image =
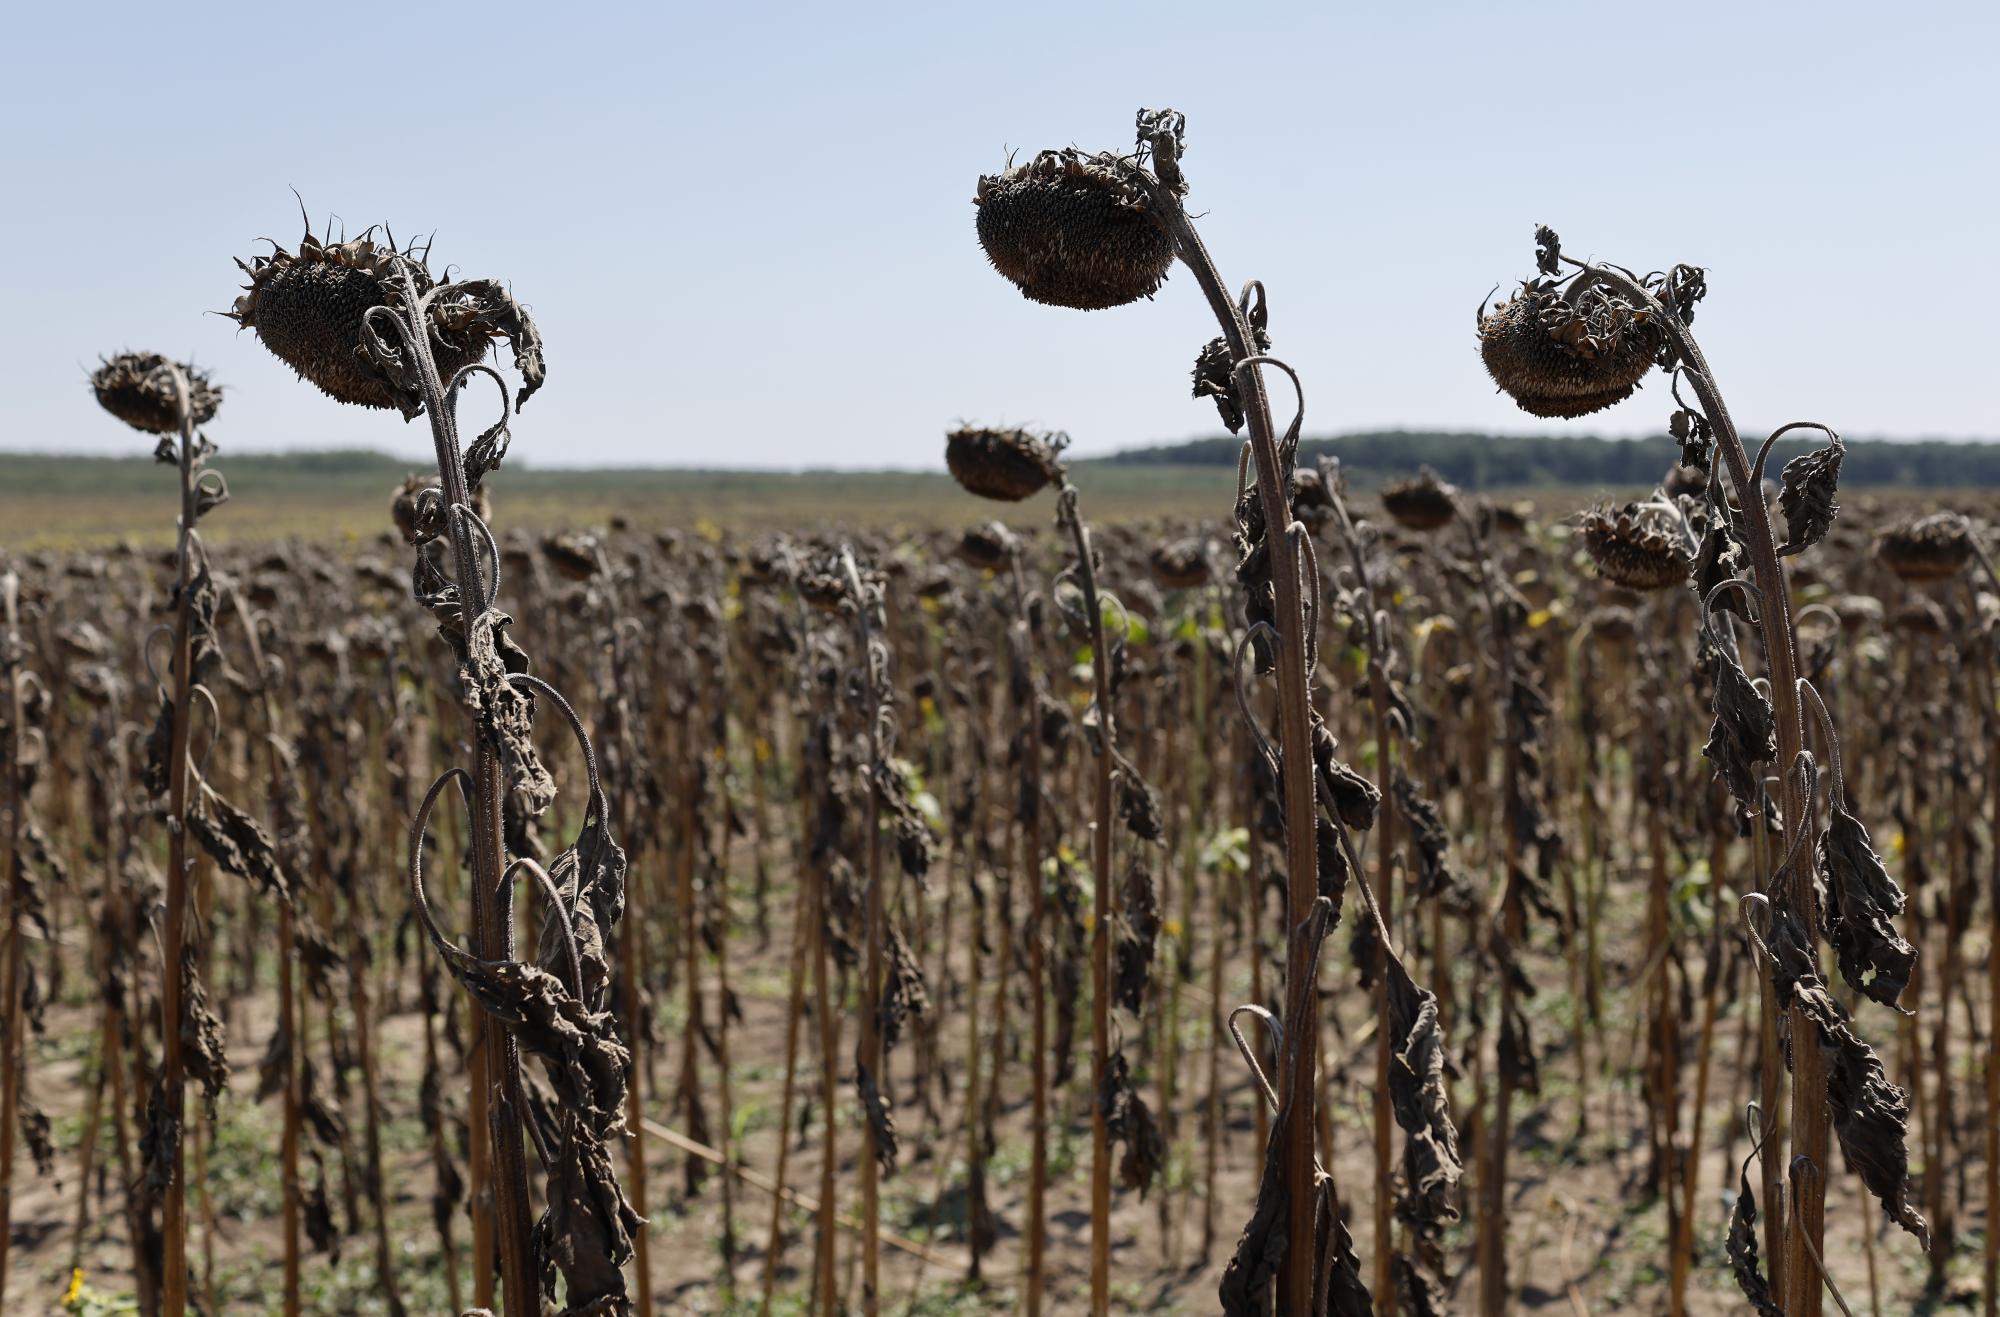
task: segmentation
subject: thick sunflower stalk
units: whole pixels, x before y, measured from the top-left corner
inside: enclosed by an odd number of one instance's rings
[[[1280,1117],[1270,1139],[1260,1202],[1223,1286],[1225,1307],[1234,1312],[1360,1311],[1368,1302],[1338,1217],[1337,1198],[1315,1155],[1319,1044],[1317,981],[1320,946],[1335,918],[1327,894],[1339,892],[1335,811],[1321,815],[1321,800],[1339,800],[1351,776],[1334,758],[1332,738],[1313,710],[1311,683],[1319,586],[1309,533],[1293,512],[1294,463],[1299,420],[1281,437],[1274,424],[1261,369],[1282,364],[1267,356],[1261,284],[1232,300],[1181,201],[1188,188],[1181,170],[1184,120],[1177,112],[1145,110],[1137,116],[1138,146],[1132,155],[1055,150],[980,181],[976,198],[979,237],[991,263],[1031,300],[1075,309],[1107,309],[1153,295],[1178,259],[1192,272],[1223,332],[1198,354],[1196,394],[1215,397],[1226,421],[1240,417],[1250,430],[1243,463],[1254,481],[1237,500],[1239,579],[1247,592],[1248,642],[1259,672],[1276,672],[1278,704],[1275,746],[1258,730],[1259,749],[1277,777],[1285,839],[1286,973],[1279,1074],[1272,1094]]]
[[[1511,299],[1479,317],[1481,351],[1491,375],[1523,409],[1537,416],[1582,416],[1628,397],[1655,365],[1669,375],[1678,405],[1669,429],[1682,443],[1682,465],[1709,477],[1713,553],[1703,550],[1692,578],[1705,614],[1724,603],[1749,604],[1761,635],[1768,698],[1729,653],[1719,650],[1715,730],[1706,751],[1739,803],[1759,817],[1764,814],[1763,764],[1780,776],[1776,872],[1752,900],[1762,914],[1752,928],[1769,969],[1774,1002],[1784,1013],[1786,1052],[1792,1075],[1789,1198],[1770,1291],[1791,1317],[1818,1317],[1822,1307],[1824,1208],[1831,1139],[1837,1136],[1849,1162],[1889,1214],[1929,1247],[1926,1225],[1907,1200],[1906,1094],[1892,1084],[1821,975],[1818,941],[1831,938],[1850,985],[1893,1006],[1901,981],[1888,967],[1907,947],[1887,923],[1903,902],[1845,803],[1837,734],[1816,691],[1801,679],[1792,603],[1781,559],[1817,544],[1832,524],[1842,445],[1831,431],[1810,421],[1781,427],[1750,457],[1688,325],[1707,287],[1702,270],[1683,265],[1641,279],[1618,267],[1566,258],[1553,231],[1537,231],[1537,274]],[[1774,442],[1798,428],[1822,430],[1829,444],[1786,464],[1779,505],[1784,535],[1780,541],[1761,485]],[[1824,831],[1817,824],[1818,763],[1806,747],[1808,707],[1815,715],[1831,770],[1832,811]],[[1595,555],[1603,567],[1606,548],[1646,551],[1643,527],[1617,528]]]
[[[473,767],[449,769],[429,787],[411,828],[410,883],[416,913],[446,968],[481,1007],[474,1079],[475,1123],[482,1113],[491,1187],[492,1254],[474,1244],[475,1303],[491,1304],[493,1258],[497,1255],[507,1317],[534,1313],[561,1290],[566,1313],[627,1313],[631,1307],[622,1270],[642,1222],[627,1202],[612,1167],[609,1141],[624,1133],[628,1058],[612,1013],[610,951],[625,902],[625,855],[609,832],[609,809],[580,719],[552,686],[528,673],[529,659],[509,635],[510,618],[498,609],[502,556],[475,503],[482,482],[506,454],[512,409],[539,388],[545,373],[539,336],[525,312],[497,280],[438,283],[415,254],[363,237],[340,244],[321,243],[309,231],[296,255],[281,249],[245,268],[252,279],[233,314],[276,354],[336,400],[428,418],[440,483],[417,494],[409,537],[417,547],[412,593],[433,617],[455,660]],[[526,855],[509,858],[510,814],[524,825],[548,810],[557,790],[531,739],[539,700],[553,703],[580,742],[590,786],[577,837],[546,869]],[[472,886],[469,947],[460,947],[440,927],[423,891],[422,862],[430,812],[447,786],[456,784],[467,803]],[[456,408],[461,388],[479,374],[501,386],[502,415],[467,448],[461,448]],[[525,874],[542,908],[541,935],[532,959],[518,954],[512,899],[515,879]],[[515,401],[484,357],[495,337],[509,338],[523,382]],[[522,1051],[539,1058],[556,1101],[531,1113]],[[527,1159],[530,1137],[547,1174],[545,1212],[532,1221]]]

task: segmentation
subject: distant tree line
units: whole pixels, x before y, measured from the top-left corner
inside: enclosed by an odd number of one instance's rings
[[[1301,445],[1302,460],[1311,461],[1324,453],[1338,458],[1350,479],[1364,486],[1401,478],[1427,464],[1451,482],[1469,488],[1528,488],[1558,486],[1644,487],[1656,483],[1678,459],[1678,445],[1667,435],[1624,440],[1594,436],[1498,436],[1470,433],[1387,431],[1305,439]],[[1845,440],[1842,488],[1865,486],[1946,487],[2000,485],[2000,443],[1924,441]],[[1222,437],[1120,452],[1102,460],[1116,464],[1236,465],[1241,444],[1237,439]],[[1824,442],[1809,432],[1796,443],[1780,440],[1768,469],[1774,478],[1787,460]]]

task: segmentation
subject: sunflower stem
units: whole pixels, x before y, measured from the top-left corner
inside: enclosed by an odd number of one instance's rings
[[[1280,1312],[1310,1312],[1316,1280],[1315,1081],[1319,1055],[1315,947],[1293,933],[1308,925],[1318,893],[1314,772],[1310,746],[1312,707],[1307,673],[1304,596],[1298,555],[1289,549],[1292,515],[1285,485],[1289,468],[1281,459],[1261,367],[1252,366],[1237,373],[1265,527],[1275,604],[1279,751],[1283,772],[1287,901],[1284,1029],[1298,1042],[1295,1064],[1280,1077],[1284,1125],[1273,1136],[1285,1139],[1285,1189],[1290,1204],[1278,1302]],[[1177,163],[1167,184],[1149,187],[1154,213],[1175,240],[1178,258],[1191,270],[1219,324],[1234,364],[1260,351],[1242,311],[1229,296],[1214,263],[1171,183],[1179,177]],[[1155,147],[1156,169],[1169,158]]]
[[[503,1024],[483,1010],[477,1014],[476,1046],[489,1065],[487,1128],[494,1195],[494,1234],[506,1317],[528,1317],[537,1312],[538,1271],[533,1248],[523,1122],[526,1110],[518,1042]],[[443,493],[444,517],[456,571],[461,635],[468,644],[485,598],[471,526],[473,508],[457,432],[455,392],[447,398],[431,348],[426,300],[406,265],[397,271],[405,289],[406,342],[432,433]],[[503,791],[497,752],[474,724],[470,838],[472,854],[472,955],[485,960],[512,959],[508,906],[496,897],[505,867]]]
[[[1601,281],[1648,310],[1671,340],[1712,433],[1735,494],[1755,586],[1763,602],[1758,611],[1777,733],[1778,764],[1782,767],[1782,855],[1788,857],[1770,883],[1789,897],[1817,967],[1819,919],[1809,869],[1810,847],[1793,844],[1800,829],[1812,829],[1801,787],[1790,769],[1803,748],[1803,728],[1797,684],[1797,660],[1791,602],[1764,495],[1730,414],[1698,345],[1684,322],[1639,281],[1612,267],[1591,264],[1578,279]],[[1813,1255],[1823,1251],[1825,1178],[1815,1174],[1794,1188],[1783,1258],[1771,1261],[1772,1270],[1784,1274],[1783,1292],[1792,1317],[1821,1317],[1823,1292]],[[1825,1058],[1818,1046],[1794,1049],[1791,1103],[1792,1148],[1786,1163],[1803,1156],[1815,1166],[1828,1166],[1830,1129]],[[1796,1005],[1789,1018],[1793,1038],[1814,1038],[1815,1025]]]

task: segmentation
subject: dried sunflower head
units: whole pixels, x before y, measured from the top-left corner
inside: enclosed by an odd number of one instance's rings
[[[1304,466],[1294,469],[1289,483],[1291,504],[1294,517],[1309,528],[1317,528],[1333,515],[1333,500],[1332,495],[1318,469]]]
[[[1148,562],[1153,578],[1157,584],[1166,589],[1195,589],[1208,583],[1211,578],[1211,567],[1206,545],[1200,538],[1191,537],[1156,546],[1150,553]]]
[[[975,196],[978,239],[993,266],[1031,300],[1050,305],[1088,310],[1110,308],[1152,296],[1164,281],[1176,254],[1173,239],[1149,210],[1145,191],[1136,183],[1137,167],[1110,154],[1086,154],[1072,148],[1039,153],[1031,162],[980,178]]]
[[[1583,543],[1601,575],[1628,589],[1645,592],[1662,590],[1687,581],[1692,563],[1679,537],[1674,533],[1663,511],[1640,504],[1627,504],[1620,508],[1601,507],[1586,511],[1578,527]]]
[[[1975,552],[1968,523],[1956,513],[1942,512],[1887,529],[1877,536],[1874,553],[1882,563],[1903,580],[1917,582],[1942,580],[1954,576],[1970,562]]]
[[[402,273],[406,269],[420,298],[431,294],[427,316],[431,348],[442,384],[459,370],[482,361],[495,338],[509,339],[523,382],[516,401],[521,404],[540,387],[546,373],[540,336],[526,312],[497,280],[476,280],[438,284],[419,255],[376,240],[371,230],[348,242],[324,243],[307,229],[296,254],[274,244],[272,254],[239,265],[251,280],[228,314],[242,327],[252,328],[270,351],[336,401],[400,412],[408,419],[422,413],[423,400],[410,363],[401,362],[398,343],[374,333],[364,323],[368,312],[379,306],[403,307],[408,296]]]
[[[156,353],[122,353],[102,361],[90,379],[99,404],[124,423],[140,431],[153,434],[179,434],[181,426],[178,395],[171,367],[176,364]],[[205,424],[214,418],[221,400],[220,390],[205,374],[188,365],[179,366],[187,381],[190,420],[195,425]]]
[[[594,536],[575,533],[555,533],[544,536],[540,544],[544,559],[558,574],[571,581],[587,581],[599,572],[599,543]]]
[[[1024,430],[962,427],[947,436],[946,463],[952,475],[966,492],[996,501],[1017,502],[1030,497],[1063,478],[1064,470],[1058,456],[1068,440],[1062,436],[1038,436]]]
[[[1450,523],[1457,511],[1457,491],[1426,464],[1416,477],[1390,483],[1382,488],[1380,496],[1385,511],[1400,525],[1408,529],[1422,531],[1436,530]]]
[[[1571,298],[1555,282],[1531,278],[1511,300],[1482,311],[1478,324],[1481,354],[1491,377],[1526,412],[1544,418],[1578,417],[1601,410],[1631,395],[1662,349],[1662,332],[1647,309],[1634,306],[1598,283],[1570,283]]]
[[[956,549],[958,557],[972,567],[983,570],[999,570],[1007,566],[1019,549],[1019,539],[1002,523],[994,521],[969,528],[962,535]]]

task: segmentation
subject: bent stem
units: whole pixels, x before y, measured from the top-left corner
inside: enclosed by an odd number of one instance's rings
[[[1758,612],[1777,734],[1778,764],[1792,765],[1803,748],[1803,728],[1797,687],[1798,663],[1790,597],[1761,484],[1768,443],[1753,467],[1701,350],[1685,324],[1635,278],[1611,266],[1583,265],[1577,282],[1603,282],[1648,311],[1669,337],[1715,440],[1734,493],[1755,588],[1763,603]],[[1789,1317],[1819,1317],[1822,1308],[1820,1279],[1811,1256],[1823,1250],[1825,1178],[1816,1174],[1794,1189],[1784,1256],[1770,1265],[1784,1276],[1782,1292],[1793,1310]],[[1786,772],[1783,781],[1781,865],[1769,882],[1792,902],[1817,969],[1819,920],[1809,865],[1810,848],[1794,842],[1813,826],[1793,774]],[[1795,1048],[1791,1100],[1792,1158],[1805,1157],[1815,1166],[1828,1165],[1830,1131],[1825,1058],[1818,1047]],[[1813,1024],[1795,1005],[1788,1014],[1792,1037],[1815,1037]]]
[[[1243,413],[1248,423],[1257,490],[1265,524],[1277,623],[1274,641],[1278,683],[1278,744],[1283,780],[1287,887],[1285,1028],[1297,1048],[1297,1063],[1285,1070],[1280,1104],[1287,1155],[1285,1182],[1287,1200],[1298,1209],[1314,1203],[1315,1081],[1319,1055],[1316,988],[1317,948],[1291,933],[1309,926],[1318,892],[1315,797],[1311,749],[1311,707],[1306,658],[1306,611],[1299,556],[1290,549],[1294,525],[1286,486],[1290,466],[1281,458],[1260,364],[1244,364],[1259,351],[1242,308],[1229,297],[1218,271],[1182,203],[1178,126],[1142,118],[1142,132],[1148,132],[1156,180],[1139,172],[1154,214],[1175,242],[1177,256],[1201,286],[1229,350]],[[1315,1213],[1310,1209],[1289,1212],[1278,1303],[1283,1312],[1309,1312],[1315,1285]]]

